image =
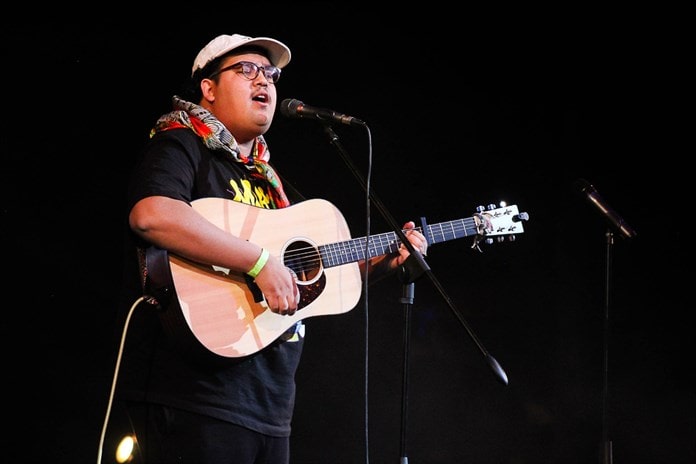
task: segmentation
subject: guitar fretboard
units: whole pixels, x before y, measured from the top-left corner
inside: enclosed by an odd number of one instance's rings
[[[371,258],[398,251],[401,242],[395,232],[388,232],[370,236],[368,245],[366,248],[366,237],[357,238],[342,242],[319,246],[320,255],[324,267],[333,267],[366,259],[366,253]],[[434,244],[477,234],[477,225],[475,219],[471,217],[426,226],[425,231],[418,227],[424,234],[429,244]]]

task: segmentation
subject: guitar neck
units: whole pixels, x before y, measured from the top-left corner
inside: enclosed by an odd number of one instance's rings
[[[354,262],[365,260],[366,255],[372,258],[398,251],[401,241],[395,232],[388,232],[369,236],[369,243],[362,237],[340,242],[319,246],[323,267],[332,267]],[[417,228],[424,234],[429,245],[479,234],[475,218],[471,217],[426,226],[424,230]]]

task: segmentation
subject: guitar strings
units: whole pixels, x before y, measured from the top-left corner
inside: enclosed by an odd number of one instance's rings
[[[284,256],[285,265],[297,273],[309,271],[323,267],[329,267],[365,259],[365,237],[362,237],[332,244],[313,246],[309,246],[287,250]],[[464,237],[478,233],[478,226],[475,218],[469,218],[449,222],[445,228],[442,224],[428,225],[429,234],[424,234],[434,243],[451,239]],[[377,252],[372,257],[397,251],[401,243],[394,231],[371,236],[369,249]],[[415,227],[416,230],[423,232],[422,227]]]

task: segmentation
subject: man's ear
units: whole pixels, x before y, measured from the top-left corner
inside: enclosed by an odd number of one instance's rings
[[[203,98],[207,101],[212,103],[215,99],[215,94],[214,90],[215,88],[215,84],[213,80],[205,78],[201,80],[200,84],[201,93]]]

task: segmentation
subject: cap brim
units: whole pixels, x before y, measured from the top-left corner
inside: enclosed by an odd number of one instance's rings
[[[288,64],[291,58],[291,54],[290,50],[286,45],[279,41],[271,38],[263,37],[257,37],[259,38],[254,38],[238,45],[238,46],[231,48],[223,53],[221,55],[241,46],[258,46],[267,51],[269,55],[268,57],[272,65],[282,68]]]
[[[285,66],[290,62],[291,56],[290,49],[284,44],[278,40],[267,37],[251,37],[235,34],[230,36],[226,35],[219,36],[209,42],[197,55],[192,68],[192,76],[198,70],[204,68],[212,61],[237,49],[251,47],[256,47],[264,51],[271,63],[275,66],[281,68]]]

